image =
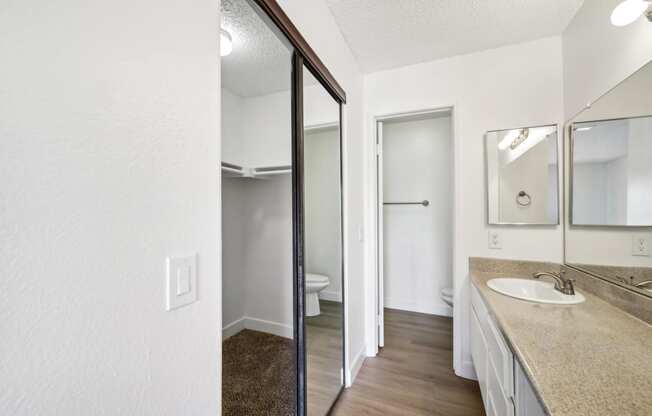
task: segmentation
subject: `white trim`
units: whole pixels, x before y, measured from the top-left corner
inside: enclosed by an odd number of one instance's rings
[[[360,370],[366,358],[365,354],[366,346],[363,346],[353,359],[351,368],[348,370],[347,381],[345,387],[351,387],[355,381]]]
[[[293,326],[271,321],[255,318],[245,316],[224,327],[222,332],[225,339],[236,334],[244,329],[247,329],[271,334],[286,338],[293,339]]]
[[[404,299],[390,298],[384,298],[384,304],[386,308],[394,309],[433,315],[449,317],[453,317],[453,309],[447,305],[438,305],[434,304],[428,305],[418,305],[413,301]]]
[[[455,370],[455,374],[460,377],[473,380],[477,380],[477,375],[472,361],[468,360],[464,360],[460,368]]]
[[[249,317],[245,317],[245,328],[252,330],[268,333],[286,338],[293,339],[293,326],[271,321],[265,320]]]
[[[342,292],[328,291],[322,291],[318,293],[320,301],[322,299],[327,301],[331,301],[340,303],[342,302],[341,293]]]
[[[245,329],[245,318],[243,317],[223,327],[222,334],[222,340],[225,340]]]

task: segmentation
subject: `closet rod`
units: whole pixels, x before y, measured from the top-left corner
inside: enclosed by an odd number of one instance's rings
[[[425,207],[429,206],[430,202],[427,200],[422,200],[424,201],[416,202],[384,202],[383,205],[421,205]]]

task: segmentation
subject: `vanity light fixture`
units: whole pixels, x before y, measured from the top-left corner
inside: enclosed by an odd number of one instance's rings
[[[520,130],[510,130],[501,141],[498,145],[499,150],[505,150],[510,147],[513,141],[519,136]]]
[[[514,150],[529,137],[530,130],[531,129],[527,128],[521,130],[518,136],[514,139],[510,145],[510,150]]]
[[[223,29],[220,29],[220,56],[223,57],[228,55],[232,52],[233,48],[232,38],[229,32]]]
[[[652,11],[648,11],[646,12],[652,3],[652,0],[624,0],[614,9],[611,15],[611,22],[614,26],[621,27],[629,25],[638,19],[641,15],[645,13],[648,19],[652,22]]]

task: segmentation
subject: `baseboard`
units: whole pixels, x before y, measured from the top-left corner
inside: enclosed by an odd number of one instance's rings
[[[392,309],[421,313],[440,316],[453,317],[453,309],[447,305],[443,304],[439,305],[425,305],[427,306],[417,305],[415,302],[391,298],[385,298],[384,303],[384,307]]]
[[[222,340],[225,340],[241,331],[245,328],[245,318],[243,317],[223,327],[222,334]]]
[[[466,360],[462,362],[461,368],[454,369],[457,376],[473,380],[477,380],[477,375],[472,361]]]
[[[275,322],[249,317],[244,317],[244,328],[262,332],[263,332],[283,337],[292,339],[294,335],[293,326]]]
[[[222,338],[225,340],[234,335],[235,335],[244,329],[248,329],[271,334],[292,339],[294,335],[292,326],[270,321],[249,317],[243,317],[224,327],[222,331]]]
[[[366,345],[363,346],[353,359],[347,375],[347,383],[345,387],[351,387],[355,381],[360,370],[366,358]]]
[[[319,299],[329,301],[337,302],[341,303],[341,294],[340,292],[328,291],[322,291],[320,292],[319,293]]]

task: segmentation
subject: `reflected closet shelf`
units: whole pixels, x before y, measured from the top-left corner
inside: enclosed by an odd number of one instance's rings
[[[290,165],[275,166],[252,168],[246,167],[226,162],[221,162],[221,168],[222,176],[232,178],[240,177],[247,178],[262,178],[293,173]]]

